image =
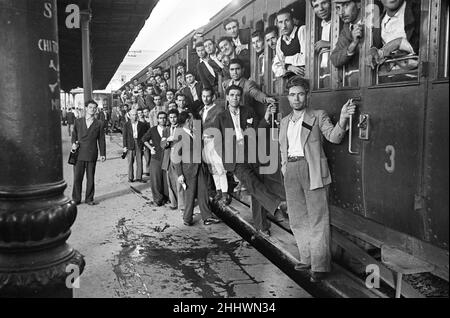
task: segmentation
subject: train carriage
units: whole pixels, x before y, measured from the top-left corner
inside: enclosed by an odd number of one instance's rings
[[[412,61],[418,64],[416,68],[406,70],[393,67],[371,69],[366,62],[370,48],[374,45],[376,30],[380,23],[381,3],[377,0],[363,0],[361,6],[364,19],[364,41],[361,46],[359,69],[336,68],[329,62],[327,68],[319,67],[326,52],[315,53],[313,45],[317,40],[320,21],[316,18],[309,1],[265,0],[242,0],[233,2],[218,14],[202,29],[203,37],[217,40],[226,33],[221,23],[227,18],[232,17],[239,19],[241,29],[255,30],[265,28],[275,23],[276,14],[280,9],[288,7],[292,9],[298,23],[307,25],[306,74],[313,84],[311,107],[325,109],[336,122],[341,108],[348,99],[354,98],[358,104],[358,115],[351,123],[351,133],[341,145],[325,144],[334,182],[330,188],[331,218],[334,227],[376,248],[394,247],[434,266],[433,274],[448,281],[448,223],[448,138],[449,10],[449,2],[442,0],[411,0],[419,10],[417,14],[420,18],[420,48],[416,55],[385,61],[386,66]],[[171,85],[175,87],[176,73],[175,64],[183,60],[191,70],[195,70],[196,55],[192,43],[195,32],[191,32],[149,66],[171,69]],[[283,80],[274,78],[271,71],[272,60],[271,51],[266,42],[265,67],[263,81],[266,92],[279,99],[282,114],[286,115],[291,111],[285,93]],[[336,45],[342,24],[333,4],[331,40],[332,48]],[[256,55],[251,48],[252,76],[255,80]],[[219,95],[219,103],[224,104],[223,95]],[[135,77],[143,78],[146,69]]]

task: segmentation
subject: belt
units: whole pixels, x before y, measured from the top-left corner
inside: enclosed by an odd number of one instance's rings
[[[288,162],[297,162],[302,160],[305,158],[302,156],[294,156],[292,157],[288,157]]]

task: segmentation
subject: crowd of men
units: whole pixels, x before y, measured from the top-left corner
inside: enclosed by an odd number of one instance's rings
[[[310,83],[305,78],[305,61],[306,39],[305,26],[298,26],[290,9],[277,12],[276,27],[270,27],[264,32],[258,30],[247,36],[236,19],[228,19],[222,24],[228,35],[216,41],[198,36],[194,44],[199,60],[194,70],[187,70],[184,62],[177,65],[176,87],[170,87],[170,73],[161,67],[149,68],[146,82],[140,83],[136,80],[126,86],[121,95],[122,108],[114,108],[109,120],[113,129],[120,126],[123,136],[124,155],[128,160],[128,182],[145,182],[143,176],[149,176],[154,203],[159,206],[169,203],[171,209],[181,211],[185,226],[193,226],[193,207],[196,199],[205,225],[220,223],[210,211],[209,196],[221,204],[229,205],[237,179],[252,197],[252,210],[255,228],[265,235],[270,235],[270,224],[266,216],[271,213],[277,222],[288,218],[299,248],[301,258],[296,270],[312,270],[312,281],[320,280],[331,269],[330,228],[327,192],[331,177],[322,144],[324,138],[333,143],[340,143],[346,134],[349,117],[355,113],[356,106],[351,99],[343,106],[339,121],[335,126],[324,111],[312,110],[309,105]],[[320,21],[320,39],[314,46],[316,51],[329,50],[322,56],[321,67],[326,67],[329,60],[337,67],[356,64],[363,32],[360,2],[356,0],[333,0],[344,25],[336,47],[332,49],[330,42],[331,22],[331,0],[310,0],[312,7]],[[415,35],[409,0],[382,0],[385,9],[381,31],[381,47],[372,49],[373,59],[369,62],[377,64],[395,51],[417,52],[416,42],[411,40]],[[280,121],[278,115],[277,99],[267,95],[255,81],[250,79],[250,45],[255,49],[258,59],[257,68],[264,73],[264,40],[273,52],[272,71],[275,77],[283,77],[287,83],[288,97],[292,112]],[[281,161],[274,171],[262,173],[267,164],[258,156],[254,161],[253,154],[260,152],[251,146],[264,144],[270,154],[273,129],[278,129],[276,159],[281,152]],[[215,105],[217,95],[225,96],[226,106]],[[76,132],[86,126],[75,123]],[[228,130],[234,133],[231,139],[226,139]],[[219,88],[219,75],[225,79]],[[72,136],[75,150],[77,138]],[[81,199],[77,191],[75,200]]]

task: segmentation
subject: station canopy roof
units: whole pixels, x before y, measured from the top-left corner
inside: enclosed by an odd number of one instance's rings
[[[93,90],[105,89],[123,60],[158,1],[157,0],[58,0],[58,22],[61,88],[67,92],[74,88],[83,87],[82,58],[81,29],[70,29],[66,27],[66,19],[69,14],[65,9],[71,4],[77,4],[81,10],[90,10],[91,14],[90,36],[92,65]]]

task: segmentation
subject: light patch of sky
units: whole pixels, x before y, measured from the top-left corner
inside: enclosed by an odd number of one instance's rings
[[[159,1],[117,71],[113,77],[106,90],[116,90],[122,86],[123,80],[128,81],[163,53],[192,31],[206,25],[212,17],[233,0],[159,0]]]

